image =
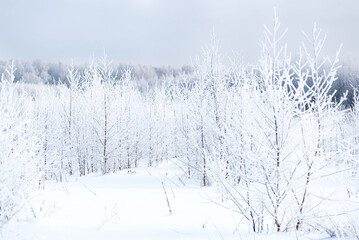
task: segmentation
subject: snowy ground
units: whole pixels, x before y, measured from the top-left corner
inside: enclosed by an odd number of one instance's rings
[[[158,240],[165,239],[292,239],[320,239],[322,236],[300,236],[284,234],[252,234],[241,222],[236,214],[208,200],[211,194],[212,198],[216,194],[213,188],[201,188],[196,184],[179,180],[181,173],[173,164],[167,163],[155,168],[139,169],[104,176],[96,175],[78,178],[72,178],[66,183],[49,183],[44,191],[32,198],[32,202],[35,202],[32,213],[38,215],[32,220],[14,220],[3,229],[0,239],[11,240],[84,239],[88,240],[97,239],[154,239]],[[166,190],[172,214],[170,214],[163,185]]]

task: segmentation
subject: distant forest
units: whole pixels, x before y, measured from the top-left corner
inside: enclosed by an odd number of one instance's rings
[[[57,63],[45,62],[41,60],[28,61],[18,60],[13,60],[16,67],[15,78],[15,82],[20,82],[36,84],[59,84],[61,83],[68,84],[67,76],[69,68],[72,64],[59,62]],[[163,66],[139,65],[119,64],[111,63],[112,67],[116,75],[116,79],[120,79],[124,71],[130,69],[132,74],[132,78],[137,81],[137,86],[141,89],[148,87],[152,87],[160,82],[164,79],[171,78],[169,77],[175,78],[182,74],[190,74],[193,72],[193,68],[189,65],[185,65],[181,67]],[[84,63],[82,64],[74,64],[74,67],[79,70],[80,75],[90,63]],[[10,61],[0,60],[0,74],[4,72]]]
[[[47,84],[51,85],[55,84],[68,84],[67,76],[69,68],[72,64],[59,62],[57,63],[46,62],[41,60],[28,61],[20,60],[13,60],[16,67],[15,78],[15,82],[21,82],[35,84]],[[157,84],[161,84],[164,80],[169,81],[179,78],[184,75],[192,75],[194,67],[190,65],[185,65],[181,67],[163,66],[139,65],[133,65],[117,63],[112,63],[112,66],[115,71],[116,79],[120,79],[125,70],[130,69],[132,74],[132,79],[136,80],[136,84],[140,91],[145,91],[146,88],[152,88]],[[331,90],[332,94],[336,89],[335,99],[339,100],[347,90],[348,91],[347,98],[343,106],[348,108],[352,105],[354,94],[353,87],[358,88],[359,86],[359,59],[347,59],[340,62],[341,67],[337,73],[338,80],[334,82],[333,86]],[[0,60],[0,75],[4,72],[10,61]],[[77,68],[82,75],[83,72],[90,63],[85,63],[81,64],[75,64],[76,70]]]

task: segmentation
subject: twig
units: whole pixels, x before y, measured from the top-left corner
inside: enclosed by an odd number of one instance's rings
[[[96,196],[98,195],[83,183],[81,181],[77,181],[79,182],[90,192],[95,196]]]
[[[172,210],[171,209],[169,200],[167,194],[164,184],[163,180],[161,183],[162,183],[163,189],[166,197],[167,203],[169,210],[170,215],[172,215]]]

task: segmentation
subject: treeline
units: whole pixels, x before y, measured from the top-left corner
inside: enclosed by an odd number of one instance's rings
[[[63,62],[53,63],[46,62],[39,60],[30,61],[16,60],[3,61],[0,61],[0,73],[4,73],[7,66],[13,61],[17,69],[14,74],[15,76],[14,82],[19,82],[35,84],[41,84],[56,85],[62,83],[68,84],[67,73],[68,73],[68,69],[73,64],[61,63]],[[128,69],[131,69],[131,74],[133,79],[136,83],[136,85],[141,91],[145,91],[145,88],[150,87],[150,88],[159,83],[165,78],[172,77],[177,77],[182,74],[188,74],[194,71],[190,65],[179,67],[175,67],[167,66],[159,67],[147,65],[140,65],[120,64],[110,63],[113,70],[113,77],[117,80],[121,79],[123,72]],[[86,69],[93,63],[84,63],[82,64],[76,64],[75,67],[82,75]]]
[[[115,80],[121,79],[123,72],[128,69],[131,69],[131,74],[136,87],[142,92],[146,92],[146,88],[152,88],[157,84],[162,84],[165,79],[171,78],[178,78],[183,75],[188,75],[194,72],[193,66],[189,65],[183,66],[179,68],[169,66],[165,67],[157,67],[145,65],[135,65],[117,64],[111,63],[112,69],[113,67]],[[17,71],[14,73],[16,82],[55,85],[62,83],[68,84],[67,73],[71,64],[61,63],[50,63],[39,60],[31,61],[27,61],[15,60],[14,63],[16,65]],[[346,92],[348,92],[347,98],[343,105],[346,108],[353,106],[354,94],[353,88],[359,86],[359,62],[355,59],[346,59],[340,61],[339,65],[342,66],[338,69],[337,76],[337,81],[334,83],[330,93],[336,91],[334,100],[339,100],[342,95]],[[74,65],[81,75],[91,63]],[[0,61],[0,73],[3,73],[10,62],[11,61]]]

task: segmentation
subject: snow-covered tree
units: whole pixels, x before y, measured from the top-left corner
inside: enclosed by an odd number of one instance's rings
[[[15,216],[28,202],[28,198],[32,191],[38,186],[41,173],[42,146],[39,141],[42,133],[37,130],[34,117],[32,113],[33,104],[25,88],[21,85],[14,83],[14,75],[16,68],[12,62],[1,77],[0,94],[0,188],[0,227],[5,224]]]

